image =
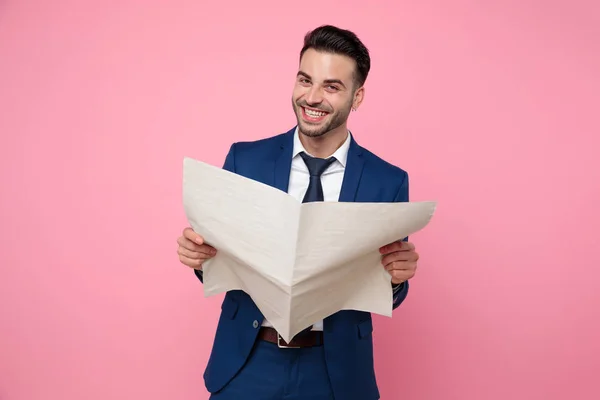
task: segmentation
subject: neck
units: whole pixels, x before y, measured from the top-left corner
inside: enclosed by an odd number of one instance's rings
[[[302,144],[307,151],[314,156],[320,158],[328,158],[344,143],[347,138],[348,132],[346,125],[343,125],[321,136],[315,137],[311,137],[300,133],[299,137]]]

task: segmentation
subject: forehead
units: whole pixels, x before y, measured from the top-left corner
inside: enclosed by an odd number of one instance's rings
[[[331,79],[338,79],[344,82],[350,82],[353,78],[355,70],[355,64],[354,60],[347,56],[308,49],[303,55],[300,61],[299,70],[311,76],[313,80],[321,81]]]

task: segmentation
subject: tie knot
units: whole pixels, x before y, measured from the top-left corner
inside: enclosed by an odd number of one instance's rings
[[[326,159],[312,157],[307,154],[303,152],[300,154],[304,161],[309,171],[309,175],[316,177],[320,177],[327,168],[336,160],[334,156]]]

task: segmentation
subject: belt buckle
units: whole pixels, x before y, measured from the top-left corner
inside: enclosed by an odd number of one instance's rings
[[[283,340],[279,333],[277,335],[277,343],[278,347],[282,349],[291,348],[300,348],[300,346],[291,346],[286,344],[282,344]]]

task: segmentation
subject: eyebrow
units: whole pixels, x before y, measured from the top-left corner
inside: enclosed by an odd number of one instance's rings
[[[335,83],[340,85],[345,88],[347,88],[346,87],[342,81],[338,79],[328,79],[324,80],[325,85],[326,84],[331,84]],[[310,80],[312,80],[312,77],[306,73],[302,71],[297,72],[297,76],[302,76]]]

